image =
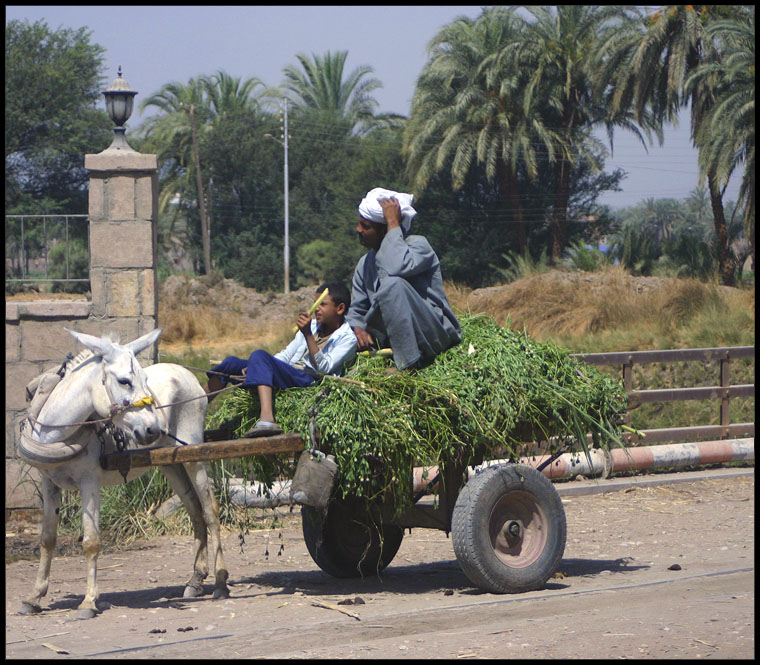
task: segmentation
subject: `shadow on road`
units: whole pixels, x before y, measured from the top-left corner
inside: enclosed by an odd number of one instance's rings
[[[267,572],[254,576],[241,578],[238,583],[255,585],[260,589],[286,589],[290,591],[299,591],[307,595],[371,593],[411,594],[450,590],[463,590],[472,586],[456,562],[456,560],[424,564],[406,565],[391,565],[378,575],[344,579],[335,578],[321,571],[295,571]]]
[[[560,570],[567,577],[575,577],[596,575],[604,571],[619,573],[622,572],[630,572],[643,569],[650,568],[650,565],[630,565],[633,560],[630,556],[616,559],[588,559],[566,558],[561,561]]]
[[[278,595],[287,596],[299,592],[307,596],[372,594],[379,593],[403,595],[454,591],[468,595],[478,595],[487,593],[473,586],[461,570],[456,559],[415,565],[391,565],[378,575],[346,579],[334,578],[320,570],[267,572],[257,575],[230,579],[234,598],[251,598],[264,595]],[[136,609],[211,601],[213,584],[204,584],[204,597],[183,599],[184,586],[163,586],[142,590],[101,593],[98,603],[106,610],[110,606]],[[578,577],[592,577],[604,572],[621,573],[632,572],[651,567],[647,565],[632,565],[630,556],[616,559],[585,559],[571,558],[563,559],[559,568],[560,577],[550,579],[544,587],[548,590],[564,589],[570,585],[555,580]],[[75,609],[84,595],[68,594],[50,603],[47,610]]]

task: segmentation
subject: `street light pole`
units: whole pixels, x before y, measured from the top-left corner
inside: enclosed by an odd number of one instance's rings
[[[290,293],[289,266],[289,219],[288,164],[288,99],[283,99],[284,155],[284,294]]]

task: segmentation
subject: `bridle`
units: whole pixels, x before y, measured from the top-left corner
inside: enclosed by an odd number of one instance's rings
[[[109,401],[108,416],[84,421],[65,424],[54,424],[44,423],[31,416],[27,415],[26,419],[32,421],[41,427],[56,428],[64,428],[89,425],[93,425],[110,422],[113,426],[113,419],[119,415],[129,410],[150,406],[152,411],[158,415],[157,409],[165,407],[156,406],[158,401],[154,394],[149,387],[146,387],[150,395],[141,397],[133,402],[126,400],[120,405],[117,403],[108,387],[105,374],[105,367],[103,367],[101,381]],[[62,379],[65,375],[65,372],[60,374]]]

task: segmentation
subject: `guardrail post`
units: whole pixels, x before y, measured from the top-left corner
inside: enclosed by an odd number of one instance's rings
[[[624,387],[626,394],[630,396],[632,391],[633,379],[633,362],[631,357],[629,356],[627,362],[623,363],[622,368],[622,378]],[[624,424],[631,427],[630,401],[629,403],[629,407],[625,412],[623,419]]]
[[[624,363],[622,367],[623,371],[623,382],[625,391],[629,394],[632,390],[633,376],[633,363],[631,358],[629,355],[628,362]]]
[[[730,360],[727,353],[727,357],[720,360],[720,384],[721,388],[727,388],[730,384],[729,378]],[[728,393],[721,398],[720,409],[720,426],[727,427],[730,423],[729,400]],[[728,434],[726,433],[721,435],[721,438],[728,438]]]

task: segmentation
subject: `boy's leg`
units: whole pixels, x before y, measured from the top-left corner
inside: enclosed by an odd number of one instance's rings
[[[273,406],[273,390],[272,386],[259,384],[257,387],[260,405],[260,420],[272,423],[274,423]]]
[[[218,391],[225,387],[221,380],[217,375],[210,375],[207,383],[204,388],[207,393],[213,393]],[[216,396],[212,394],[209,398],[209,402]]]
[[[281,431],[275,424],[273,409],[273,390],[294,387],[305,387],[314,383],[314,378],[306,372],[295,368],[275,358],[270,354],[260,349],[252,353],[248,361],[246,376],[243,386],[250,389],[256,386],[261,407],[260,411],[259,422],[255,428],[244,436],[259,436],[263,433],[267,434],[280,433]],[[272,427],[265,425],[270,423]]]
[[[219,391],[229,383],[240,383],[240,379],[231,379],[230,376],[241,376],[247,365],[246,361],[240,358],[233,356],[229,356],[221,363],[211,368],[211,372],[220,372],[223,376],[219,374],[207,373],[208,381],[204,389],[208,393]],[[209,403],[213,400],[215,395],[208,397]]]

